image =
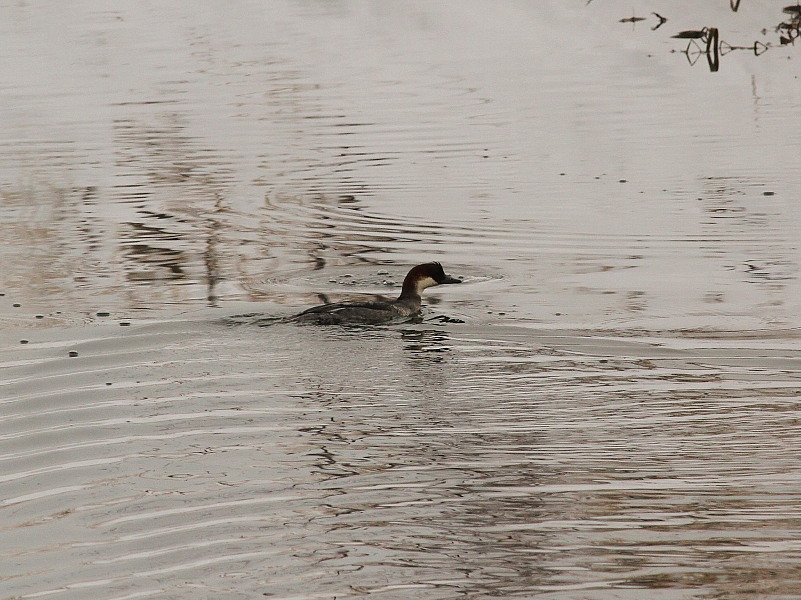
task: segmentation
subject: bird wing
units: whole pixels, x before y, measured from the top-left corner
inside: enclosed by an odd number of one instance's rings
[[[374,302],[344,302],[340,303],[334,303],[326,304],[309,308],[298,314],[297,316],[320,313],[336,313],[344,310],[356,308],[384,311],[389,310],[385,304]]]

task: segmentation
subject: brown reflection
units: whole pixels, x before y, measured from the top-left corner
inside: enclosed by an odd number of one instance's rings
[[[184,252],[153,244],[143,242],[149,240],[161,241],[171,238],[172,234],[162,227],[156,227],[134,222],[128,224],[132,230],[128,235],[129,239],[127,243],[123,242],[125,254],[129,259],[138,263],[139,269],[128,269],[128,281],[145,281],[162,279],[166,278],[177,279],[185,277],[185,270],[181,265],[187,261]]]
[[[218,298],[216,291],[218,283],[224,279],[220,255],[220,249],[223,226],[222,222],[218,218],[207,218],[206,241],[205,247],[203,250],[203,262],[205,269],[207,288],[207,301],[210,306],[216,306]],[[214,206],[214,214],[224,213],[226,209],[224,205],[222,196],[216,195]]]
[[[104,199],[96,186],[68,187],[29,184],[21,187],[1,186],[0,195],[4,218],[0,224],[0,234],[3,238],[5,263],[0,271],[0,290],[10,298],[44,304],[54,302],[60,307],[70,306],[70,299],[82,296],[80,289],[108,285],[108,280],[117,276],[113,263],[114,257],[103,242],[108,224],[103,218],[101,207]]]
[[[113,187],[117,202],[130,203],[136,214],[126,222],[127,230],[122,230],[120,238],[128,281],[155,287],[161,282],[181,280],[204,287],[206,300],[213,306],[217,298],[216,288],[221,278],[220,240],[221,224],[218,215],[225,213],[224,191],[227,183],[227,171],[211,149],[204,148],[193,138],[187,135],[183,118],[175,113],[162,113],[147,121],[121,119],[116,121],[115,128],[118,151],[117,164],[125,182]],[[140,301],[153,301],[153,289]],[[167,297],[174,299],[174,288]]]

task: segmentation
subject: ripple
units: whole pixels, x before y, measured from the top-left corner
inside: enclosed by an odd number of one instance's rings
[[[0,8],[4,44],[0,160],[0,326],[0,476],[2,597],[98,600],[138,598],[544,598],[785,598],[797,596],[801,431],[797,197],[797,83],[786,68],[792,43],[757,57],[733,50],[712,75],[670,51],[668,30],[621,20],[614,3],[453,3],[272,3],[267,7],[106,5],[14,3]],[[409,266],[435,258],[466,283],[426,293],[426,319],[419,324],[367,329],[297,328],[277,320],[322,295],[394,294]],[[729,41],[779,21],[781,14],[686,3],[664,24],[677,30],[713,23]]]
[[[73,329],[73,344],[82,356],[91,347],[105,348],[105,362],[89,369],[66,357],[44,381],[32,376],[42,365],[10,364],[4,369],[20,398],[10,398],[0,449],[4,508],[16,510],[6,527],[21,576],[6,583],[19,594],[68,595],[95,589],[106,597],[159,595],[151,584],[174,576],[251,591],[261,589],[250,573],[265,573],[277,595],[291,597],[300,579],[334,595],[346,584],[376,595],[419,592],[446,595],[454,589],[548,592],[611,589],[654,571],[676,585],[692,585],[692,573],[680,566],[691,557],[725,552],[738,562],[751,555],[779,556],[796,548],[784,532],[794,518],[800,472],[794,460],[801,387],[795,366],[801,356],[796,339],[769,334],[693,338],[680,331],[609,332],[418,325],[357,336],[277,325],[268,329],[244,322],[232,328],[213,320],[159,324],[163,335],[147,336],[149,325],[113,336]],[[592,556],[605,558],[622,576],[596,573],[583,583],[567,576]],[[529,556],[539,556],[541,576],[527,581],[521,566]],[[13,352],[33,356],[54,350],[24,346]],[[44,566],[42,556],[60,556],[62,561]],[[640,564],[626,566],[629,553],[638,554]],[[49,532],[46,537],[30,536],[32,528]],[[117,385],[120,378],[149,385]],[[87,386],[87,378],[114,383]],[[86,564],[77,574],[68,565]],[[434,343],[442,352],[424,351]]]

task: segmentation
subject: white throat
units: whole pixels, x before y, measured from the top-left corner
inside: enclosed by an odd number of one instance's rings
[[[432,278],[428,276],[420,279],[416,282],[416,290],[418,295],[422,295],[422,291],[430,287],[438,285],[438,282]]]

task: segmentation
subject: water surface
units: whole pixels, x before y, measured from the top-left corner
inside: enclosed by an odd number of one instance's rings
[[[786,14],[769,2],[655,5],[598,0],[538,3],[288,2],[186,5],[77,3],[2,4],[0,74],[0,342],[0,509],[3,513],[0,596],[12,598],[526,598],[581,599],[792,598],[799,587],[799,397],[801,366],[797,200],[799,173],[797,46],[779,43]],[[365,329],[298,327],[274,320],[327,298],[394,293],[410,265],[436,259],[466,283],[428,291],[423,323]],[[729,47],[765,43],[765,53],[729,50],[715,72],[676,32],[715,26]]]

